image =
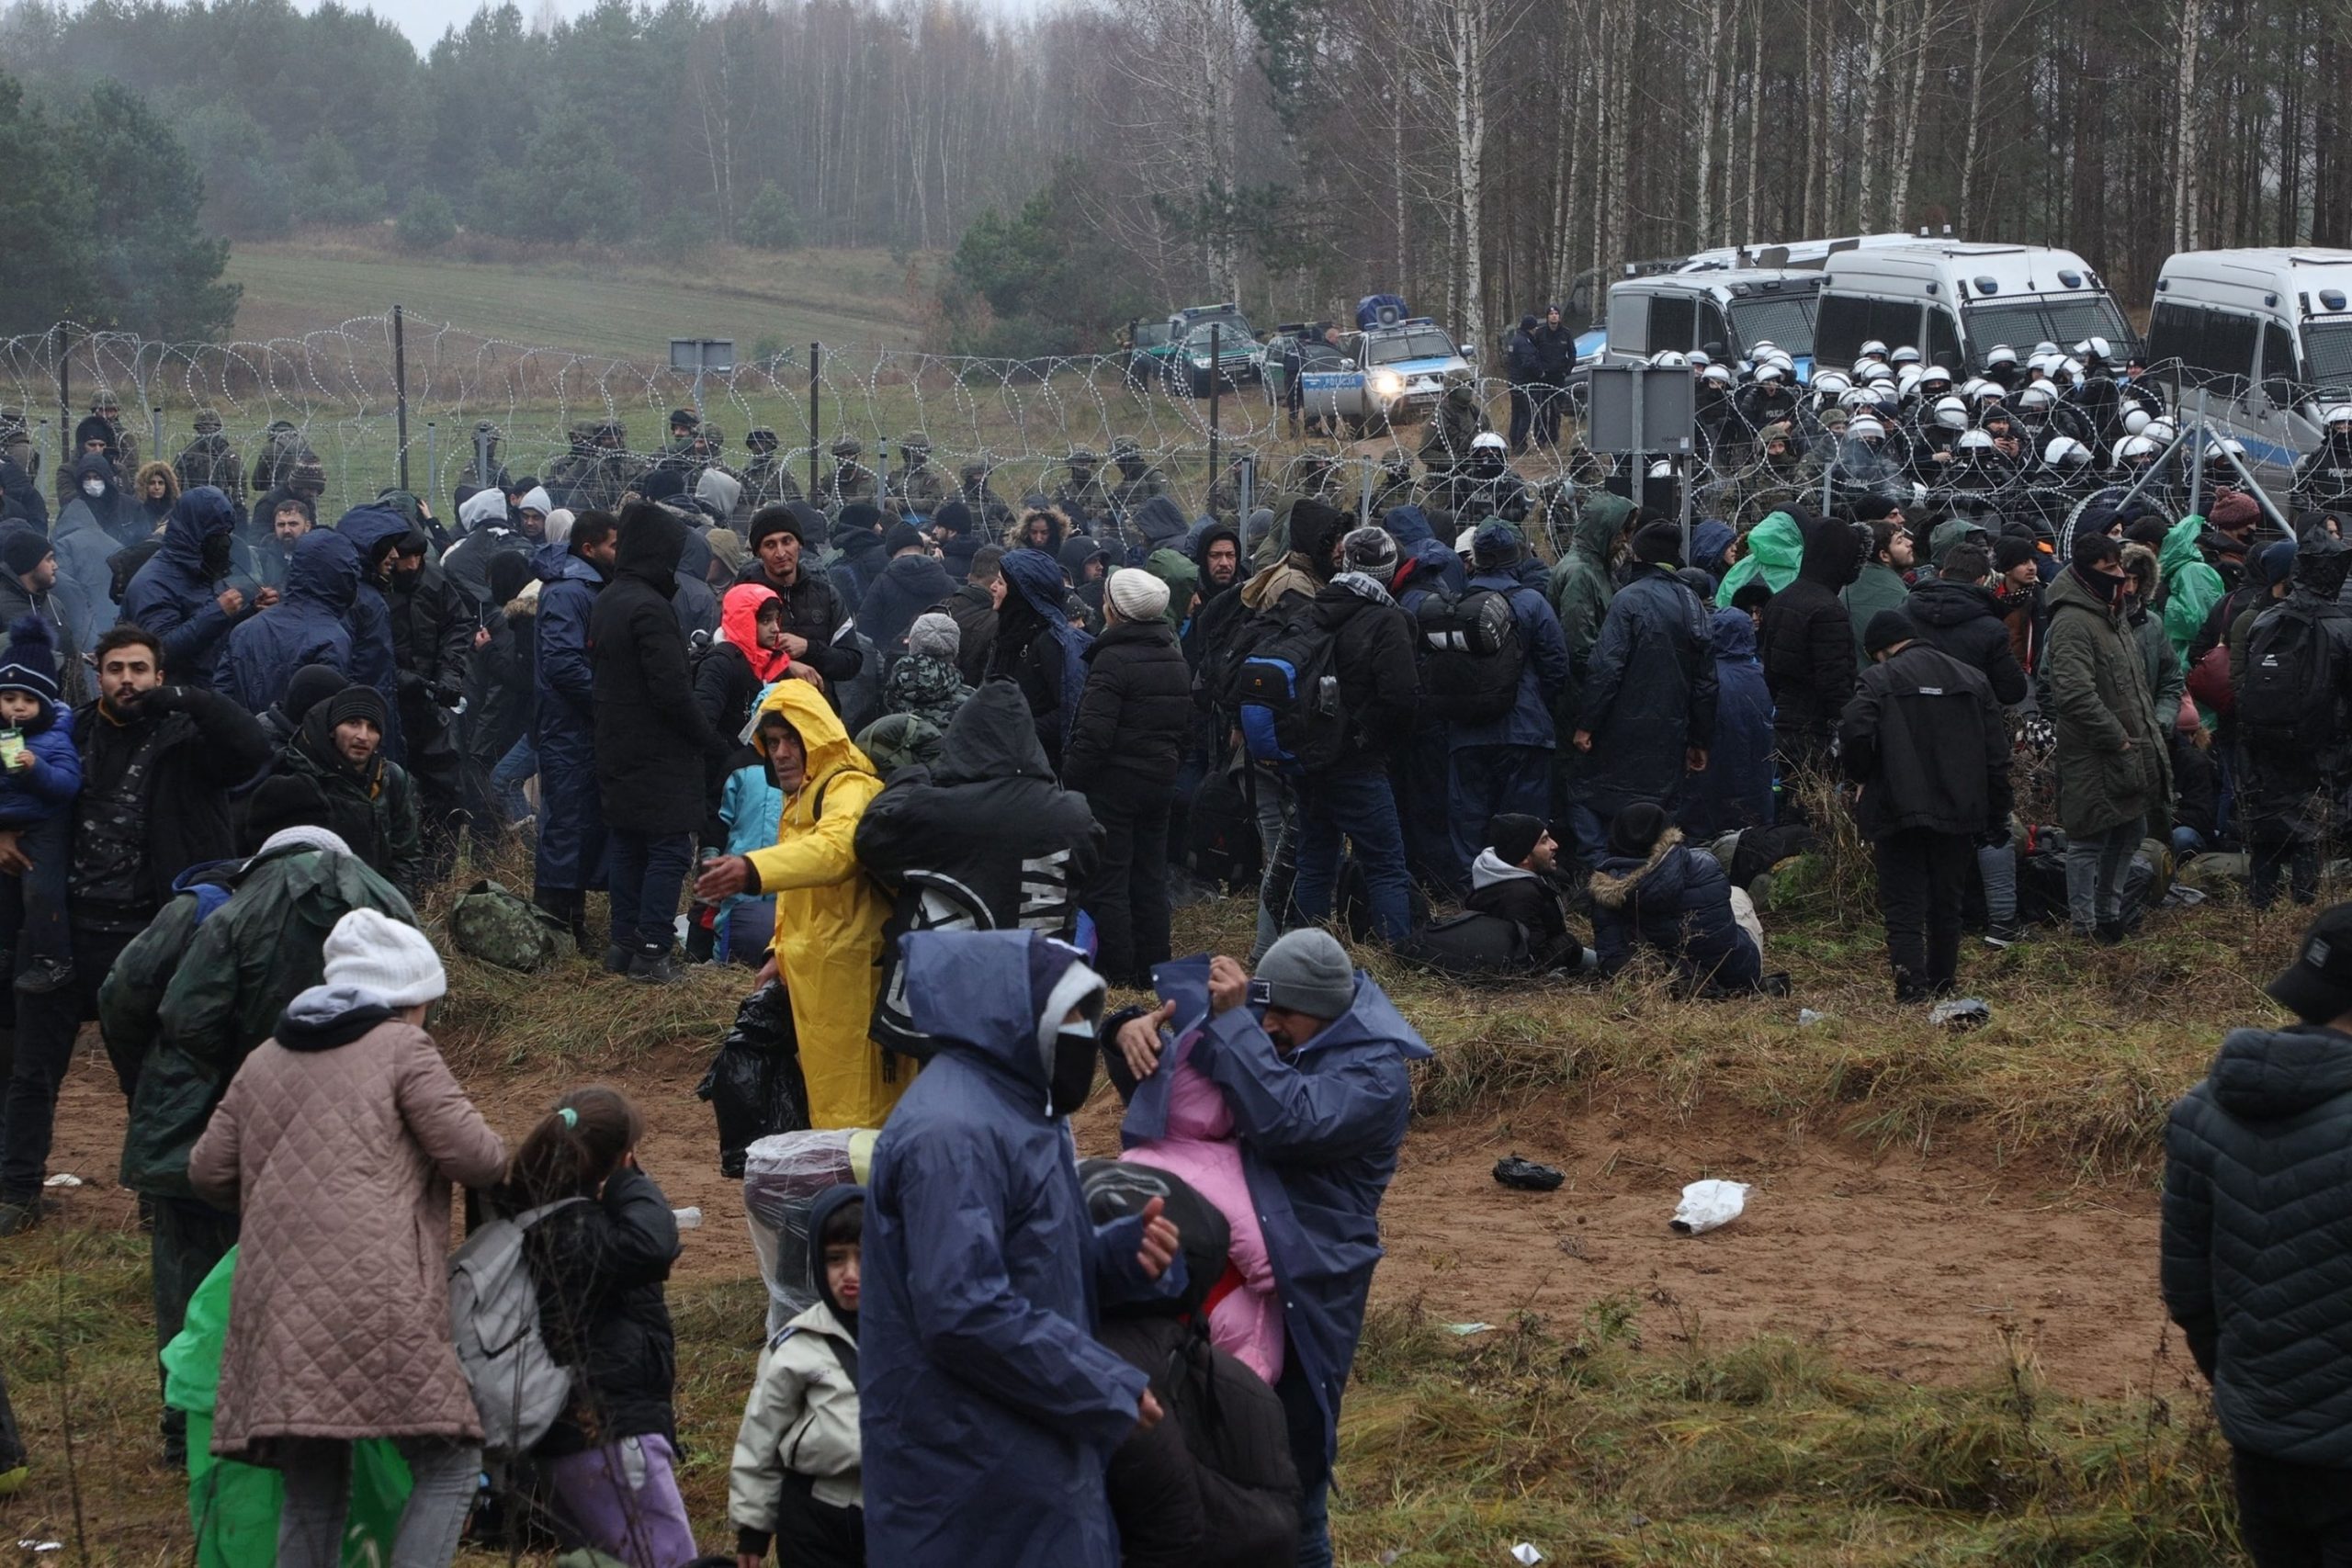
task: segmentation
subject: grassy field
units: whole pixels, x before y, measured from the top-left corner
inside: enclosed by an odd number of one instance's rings
[[[780,254],[722,246],[675,260],[640,260],[568,250],[492,262],[404,254],[392,246],[388,227],[278,243],[240,243],[232,250],[228,276],[243,288],[235,331],[240,338],[258,340],[334,327],[348,318],[405,308],[413,334],[444,324],[512,342],[664,364],[671,336],[731,338],[745,359],[763,337],[801,345],[826,339],[906,347],[916,335],[910,286],[922,267],[872,250],[808,250]]]

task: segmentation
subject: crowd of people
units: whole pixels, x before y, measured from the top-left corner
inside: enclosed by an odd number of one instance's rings
[[[1528,486],[1508,464],[1516,441],[1553,442],[1548,391],[1506,438],[1465,389],[1439,404],[1418,458],[1393,452],[1369,507],[1329,455],[1295,460],[1246,513],[1225,477],[1192,519],[1132,442],[1008,506],[979,467],[945,479],[918,433],[879,473],[850,439],[806,493],[757,430],[743,469],[689,409],[649,457],[613,423],[583,424],[545,478],[508,474],[485,428],[445,527],[428,499],[391,490],[325,524],[322,465],[289,426],[246,472],[209,415],[175,464],[144,464],[101,396],[58,512],[1,446],[0,910],[14,1046],[0,1106],[0,1236],[38,1226],[59,1086],[81,1023],[96,1019],[129,1109],[122,1169],[151,1234],[158,1347],[179,1336],[197,1289],[239,1247],[212,1451],[283,1471],[282,1558],[335,1558],[358,1437],[395,1438],[413,1482],[392,1562],[446,1564],[470,1508],[482,1441],[436,1258],[452,1183],[515,1221],[549,1351],[573,1382],[529,1454],[567,1530],[639,1568],[674,1568],[695,1551],[675,1483],[674,1348],[661,1287],[679,1242],[623,1093],[570,1093],[509,1157],[423,1031],[447,978],[414,919],[421,892],[525,840],[537,908],[608,973],[656,987],[710,959],[782,982],[810,1128],[880,1128],[868,1185],[826,1194],[810,1217],[811,1305],[763,1353],[733,1458],[739,1562],[1327,1562],[1329,1464],[1421,1040],[1326,927],[1450,972],[1590,978],[1645,964],[1690,998],[1786,991],[1766,953],[1770,873],[1849,814],[1871,850],[1896,1000],[1952,997],[1967,922],[2001,948],[2046,915],[2086,942],[2121,942],[2149,911],[2175,857],[2243,851],[2251,901],[2312,900],[2345,777],[2352,637],[2335,468],[2308,464],[2293,528],[2278,529],[2230,452],[2169,452],[2152,391],[2093,344],[1994,360],[1968,384],[1898,348],[1800,385],[1784,355],[1698,365],[1702,447],[1758,476],[1719,516],[1679,517],[1682,473],[1577,451],[1567,484]],[[1255,897],[1249,957],[1172,963],[1171,906],[1220,886]],[[1104,1062],[1126,1102],[1124,1159],[1076,1167],[1065,1124]],[[1155,992],[1156,1008],[1105,1016],[1110,988]]]

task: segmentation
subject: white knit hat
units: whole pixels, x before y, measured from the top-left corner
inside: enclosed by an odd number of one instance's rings
[[[1111,573],[1106,589],[1106,599],[1123,622],[1144,622],[1165,616],[1170,594],[1166,583],[1149,572],[1136,568],[1122,568]]]
[[[447,992],[446,974],[436,952],[424,933],[373,909],[366,908],[352,910],[341,918],[323,943],[324,986],[357,987],[392,1009],[411,1007],[436,1000]]]

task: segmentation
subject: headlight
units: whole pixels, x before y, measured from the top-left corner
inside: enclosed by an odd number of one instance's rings
[[[1196,368],[1207,368],[1212,362],[1209,356],[1204,353],[1194,352],[1191,356],[1191,364]]]
[[[1405,380],[1401,374],[1390,371],[1376,373],[1372,379],[1373,390],[1380,397],[1392,399],[1401,395],[1405,387]]]

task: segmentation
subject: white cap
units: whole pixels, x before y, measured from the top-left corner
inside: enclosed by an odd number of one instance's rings
[[[322,943],[323,986],[356,988],[390,1008],[406,1008],[431,1002],[447,994],[446,972],[435,948],[420,931],[371,908],[361,908],[343,915]]]

